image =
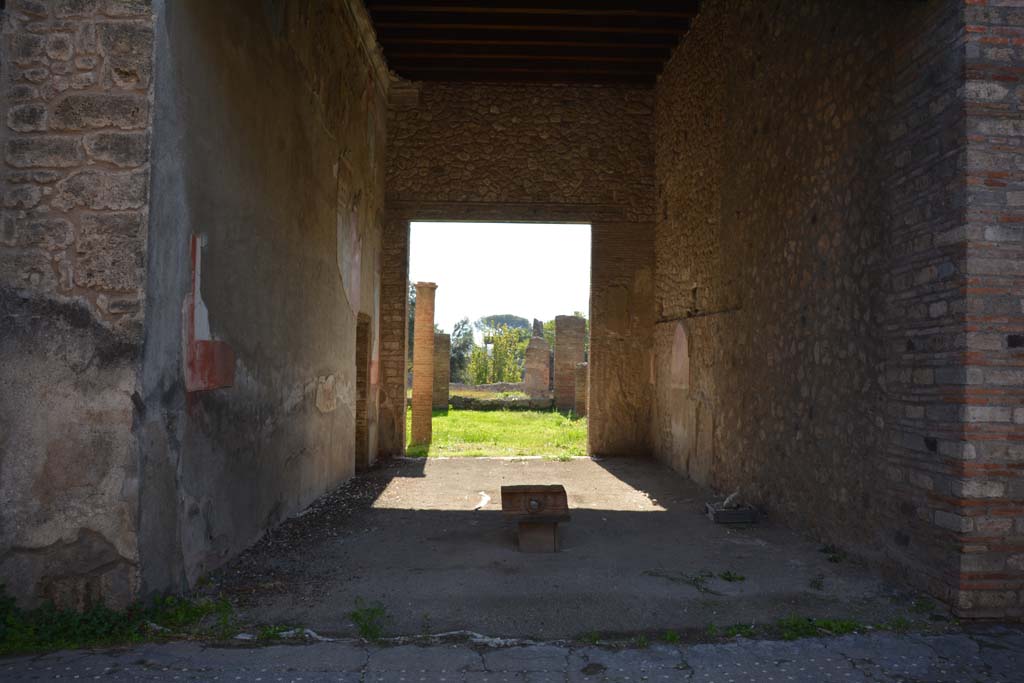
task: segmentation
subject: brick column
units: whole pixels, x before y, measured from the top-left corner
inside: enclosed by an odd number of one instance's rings
[[[433,396],[433,409],[438,410],[444,410],[448,408],[449,394],[451,349],[450,334],[436,333],[434,344],[434,373]]]
[[[542,397],[548,395],[550,384],[550,351],[546,340],[541,336],[534,336],[530,341],[525,352],[524,373],[524,391],[532,397]]]
[[[378,421],[378,450],[380,455],[398,456],[404,454],[406,415],[406,374],[407,344],[412,342],[406,339],[408,324],[408,266],[409,222],[402,216],[388,215],[383,225],[380,321],[380,390]]]
[[[434,375],[434,303],[437,284],[418,282],[416,286],[416,303],[413,356],[412,438],[410,443],[419,445],[430,443]]]
[[[588,387],[588,363],[583,362],[577,364],[575,368],[574,407],[574,412],[577,417],[583,417],[587,415]]]
[[[575,366],[584,360],[584,343],[586,320],[572,316],[557,316],[555,323],[555,356],[554,360],[555,372],[555,405],[559,411],[568,411],[573,409],[575,404]]]

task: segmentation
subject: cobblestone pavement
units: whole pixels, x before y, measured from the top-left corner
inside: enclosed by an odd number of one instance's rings
[[[143,646],[121,650],[68,652],[0,660],[0,681],[58,680],[267,681],[415,682],[518,683],[642,681],[737,682],[841,682],[878,681],[926,682],[1024,681],[1024,629],[994,626],[968,633],[945,635],[858,635],[787,642],[742,640],[725,643],[618,649],[556,643],[535,643],[494,647],[472,642],[430,644],[366,645],[356,640],[261,647],[216,647],[184,642]]]

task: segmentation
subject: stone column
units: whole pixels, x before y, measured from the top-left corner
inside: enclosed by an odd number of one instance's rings
[[[575,395],[575,403],[574,412],[577,417],[585,417],[587,413],[588,389],[588,362],[577,363],[575,370],[575,385],[574,389]]]
[[[411,443],[415,445],[425,445],[430,443],[432,434],[432,426],[431,422],[433,398],[434,368],[434,304],[437,285],[433,283],[417,282],[416,287],[416,303],[413,358],[412,434]]]
[[[444,410],[448,408],[449,396],[451,348],[450,334],[436,333],[434,343],[434,367],[433,400],[432,404],[434,410]]]
[[[576,365],[584,360],[585,319],[572,316],[557,316],[555,323],[555,348],[554,367],[555,407],[561,411],[571,411],[575,405],[575,373]]]

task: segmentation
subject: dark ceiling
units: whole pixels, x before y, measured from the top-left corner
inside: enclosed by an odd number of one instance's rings
[[[365,0],[390,68],[404,78],[421,81],[615,83],[652,84],[700,8],[697,0]]]

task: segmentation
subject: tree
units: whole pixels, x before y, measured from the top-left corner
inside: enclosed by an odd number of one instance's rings
[[[472,327],[467,317],[463,318],[454,325],[451,337],[451,348],[450,369],[452,382],[463,382],[468,380],[467,372],[472,352],[474,348],[474,341]]]
[[[476,328],[486,336],[504,326],[510,328],[517,329],[532,330],[531,322],[524,318],[510,314],[499,314],[480,318],[475,323]]]
[[[488,384],[490,373],[490,359],[486,347],[474,346],[471,350],[469,361],[467,367],[467,378],[472,385]]]

